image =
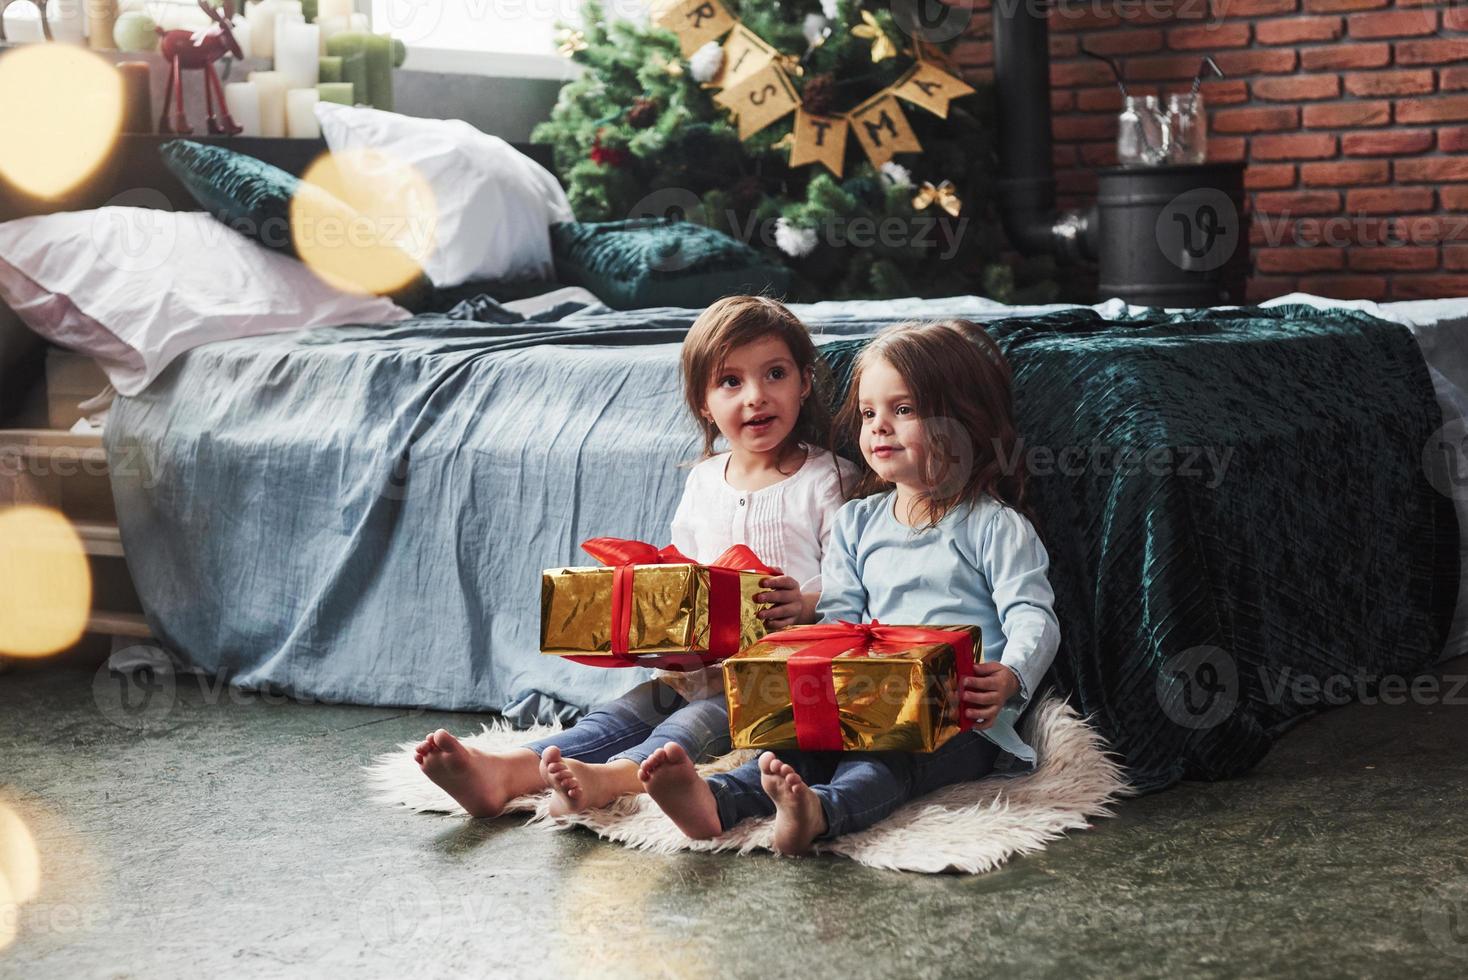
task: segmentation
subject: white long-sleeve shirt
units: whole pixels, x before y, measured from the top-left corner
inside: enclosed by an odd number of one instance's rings
[[[799,470],[778,483],[756,490],[740,490],[730,485],[724,476],[730,453],[718,454],[692,467],[671,527],[671,541],[680,552],[701,563],[711,562],[733,544],[747,544],[764,563],[797,580],[803,592],[821,592],[821,562],[830,537],[833,521],[844,500],[838,478],[838,468],[848,491],[854,482],[855,466],[823,450],[807,447],[807,458]]]
[[[756,490],[740,490],[730,485],[724,475],[730,454],[726,452],[702,461],[691,469],[671,527],[671,543],[682,553],[700,563],[712,562],[733,544],[746,544],[766,565],[794,578],[804,593],[819,593],[822,588],[822,563],[836,515],[844,502],[843,485],[848,492],[855,482],[855,467],[849,461],[812,447],[806,447],[807,457],[800,469],[778,483]],[[700,671],[680,672],[658,671],[656,676],[691,700],[717,696],[722,690],[722,668],[715,667]]]

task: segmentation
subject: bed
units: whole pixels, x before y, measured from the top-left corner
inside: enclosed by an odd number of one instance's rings
[[[123,543],[155,636],[199,670],[305,699],[502,712],[521,722],[571,714],[630,685],[636,672],[582,667],[537,653],[539,569],[581,561],[579,541],[606,534],[662,542],[697,442],[679,400],[676,347],[696,311],[559,307],[519,322],[484,322],[516,319],[488,301],[384,326],[329,328],[207,345],[182,356],[143,393],[116,402],[105,434]],[[1094,308],[1010,308],[976,298],[798,306],[815,333],[837,389],[865,338],[888,322],[956,315],[984,321],[1014,362],[1043,533],[1050,548],[1065,642],[1052,681],[1109,736],[1140,788],[1157,789],[1184,778],[1223,778],[1245,772],[1289,726],[1328,703],[1298,679],[1414,677],[1452,648],[1460,549],[1453,498],[1435,489],[1422,461],[1445,416],[1433,389],[1460,383],[1468,363],[1445,327],[1411,332],[1386,309],[1317,309],[1301,297],[1266,308],[1172,312],[1129,310],[1117,301]]]
[[[606,534],[662,542],[697,443],[678,393],[677,352],[695,309],[610,310],[583,292],[509,302],[467,284],[441,293],[429,311],[301,331],[287,316],[269,335],[179,345],[163,359],[138,340],[148,376],[122,375],[104,435],[122,548],[152,634],[191,669],[304,699],[499,712],[520,723],[565,718],[634,684],[640,672],[582,667],[537,653],[539,570],[584,560],[578,542]],[[1418,673],[1468,648],[1468,620],[1459,591],[1468,490],[1457,478],[1468,407],[1468,301],[1347,304],[1296,294],[1256,308],[1162,312],[1111,301],[1091,307],[1009,307],[979,298],[807,304],[795,310],[817,335],[832,392],[843,389],[853,357],[876,329],[906,319],[958,316],[984,321],[1016,366],[1020,418],[1065,639],[1050,682],[1098,724],[1143,790],[1244,773],[1288,727],[1318,709]],[[36,339],[0,315],[0,397],[35,371]],[[145,142],[128,179],[169,188]],[[254,279],[274,283],[283,272],[266,268]]]

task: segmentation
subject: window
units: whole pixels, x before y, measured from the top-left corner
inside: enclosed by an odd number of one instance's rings
[[[400,38],[408,47],[407,69],[467,72],[483,74],[552,77],[571,77],[575,67],[555,52],[557,24],[579,24],[580,0],[365,0],[370,3],[372,30]]]

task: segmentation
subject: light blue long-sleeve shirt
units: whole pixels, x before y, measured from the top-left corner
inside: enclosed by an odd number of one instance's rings
[[[1049,557],[1032,524],[1017,511],[986,496],[975,505],[954,507],[933,529],[908,528],[896,519],[894,491],[848,502],[838,511],[822,567],[823,589],[817,610],[822,621],[880,622],[892,625],[927,625],[974,624],[981,627],[985,661],[996,660],[1015,671],[1021,690],[1002,708],[994,724],[981,733],[1016,758],[1033,765],[1036,753],[1018,735],[1014,725],[1052,662],[1059,644],[1059,625],[1053,609],[1055,598],[1047,577]]]

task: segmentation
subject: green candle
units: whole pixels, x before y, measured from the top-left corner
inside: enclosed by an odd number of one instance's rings
[[[375,108],[386,111],[392,111],[394,104],[392,82],[392,67],[393,53],[392,38],[386,35],[370,34],[366,36],[366,60],[368,83],[368,102]]]
[[[302,12],[305,23],[314,23],[318,12],[318,0],[301,0]]]
[[[359,102],[369,102],[369,94],[366,49],[367,34],[357,32],[345,32],[330,37],[327,41],[328,55],[342,58],[340,81],[353,85],[353,98]]]
[[[330,83],[342,82],[343,58],[339,56],[323,55],[318,58],[319,70],[318,81]]]
[[[348,82],[323,82],[316,85],[320,102],[331,102],[346,105],[353,105],[353,84]]]

